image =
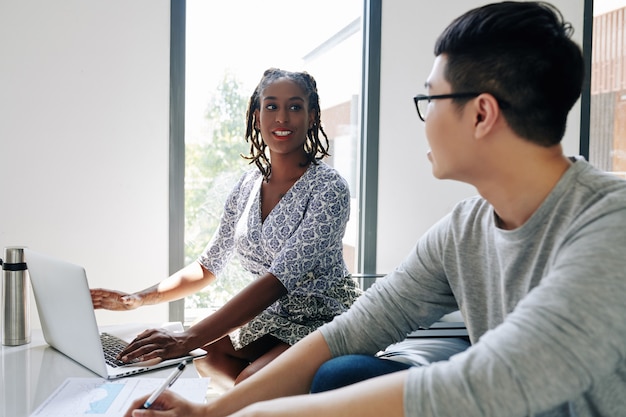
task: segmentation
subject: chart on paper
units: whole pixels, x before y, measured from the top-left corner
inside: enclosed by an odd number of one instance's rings
[[[105,417],[122,415],[130,406],[135,399],[151,393],[159,387],[163,380],[158,378],[130,378],[113,381],[107,381],[96,378],[69,378],[30,416],[43,417],[57,417],[94,416]],[[209,378],[184,378],[179,380],[170,388],[192,402],[204,402],[209,382]]]

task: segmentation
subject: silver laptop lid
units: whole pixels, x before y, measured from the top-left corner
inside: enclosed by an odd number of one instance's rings
[[[102,377],[108,377],[107,368],[103,356],[98,327],[91,299],[87,278],[84,268],[49,256],[26,249],[25,258],[30,277],[44,337],[48,344]]]
[[[30,276],[44,337],[49,345],[104,378],[113,379],[179,364],[181,360],[206,355],[203,349],[196,349],[183,357],[164,360],[151,360],[114,368],[106,364],[101,343],[100,333],[91,299],[87,277],[84,268],[25,248],[25,259]],[[166,326],[172,331],[183,331],[181,323],[170,323]],[[176,324],[176,328],[171,327]]]

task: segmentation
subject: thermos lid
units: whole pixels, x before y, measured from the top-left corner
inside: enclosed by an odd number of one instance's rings
[[[6,269],[8,266],[8,264],[22,264],[25,262],[24,257],[24,247],[13,246],[15,247],[5,247],[4,252],[3,269]]]

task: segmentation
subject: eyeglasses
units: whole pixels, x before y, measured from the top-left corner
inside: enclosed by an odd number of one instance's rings
[[[472,98],[476,97],[482,93],[475,92],[468,92],[464,93],[457,93],[437,95],[426,95],[420,94],[414,97],[414,100],[418,115],[422,121],[424,121],[427,113],[427,107],[430,101],[438,99]]]

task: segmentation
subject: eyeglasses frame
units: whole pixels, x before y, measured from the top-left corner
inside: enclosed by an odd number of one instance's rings
[[[442,99],[450,99],[469,98],[473,98],[478,96],[483,93],[473,92],[465,92],[461,93],[455,93],[436,95],[429,95],[419,94],[413,97],[415,105],[418,115],[421,120],[425,122],[425,115],[422,114],[419,107],[419,102],[425,100],[429,102],[433,100]]]
[[[419,107],[419,102],[426,100],[429,102],[433,100],[440,99],[454,99],[467,98],[467,99],[476,97],[484,93],[474,92],[464,92],[460,93],[455,93],[436,95],[429,95],[419,94],[414,97],[413,98],[418,115],[421,120],[425,122],[425,115],[422,114]],[[497,101],[500,108],[505,109],[510,107],[509,103],[494,96]]]

